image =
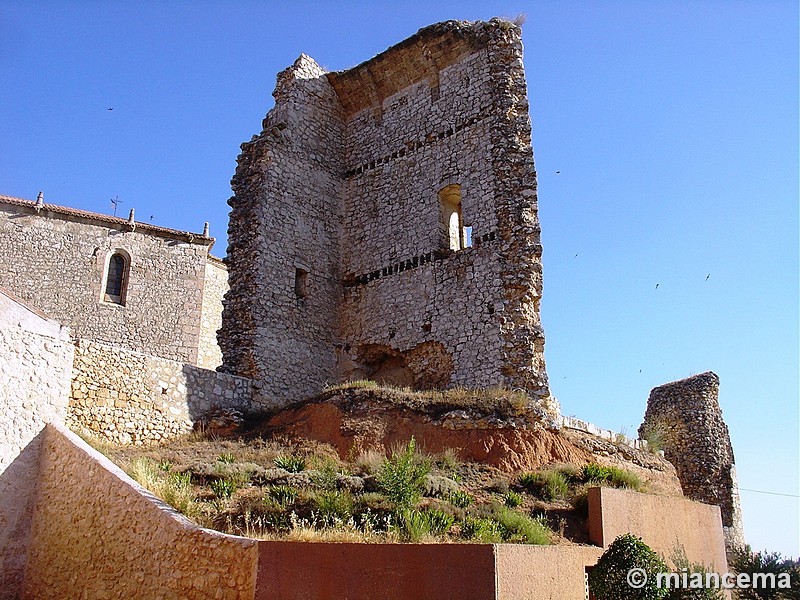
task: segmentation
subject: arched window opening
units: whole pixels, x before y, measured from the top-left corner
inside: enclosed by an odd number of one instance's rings
[[[440,190],[438,194],[440,202],[441,218],[441,246],[456,252],[472,245],[471,239],[472,227],[464,224],[461,201],[461,184],[450,184]]]
[[[117,252],[110,256],[107,271],[104,293],[104,301],[124,305],[128,282],[129,260],[124,254]]]

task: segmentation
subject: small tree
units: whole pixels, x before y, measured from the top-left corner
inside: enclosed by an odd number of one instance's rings
[[[589,575],[589,586],[591,591],[598,600],[662,600],[666,595],[669,589],[657,587],[657,573],[668,573],[668,567],[660,557],[639,538],[631,534],[622,534],[605,551]]]
[[[426,476],[430,470],[430,463],[427,459],[421,458],[416,454],[416,441],[412,436],[405,449],[399,452],[393,452],[392,457],[384,461],[376,478],[377,482],[388,499],[392,501],[398,509],[413,508],[419,502],[424,486]]]
[[[730,566],[731,570],[738,574],[745,573],[749,575],[752,582],[756,573],[774,576],[779,586],[740,589],[735,592],[740,600],[793,600],[800,599],[800,560],[784,559],[780,553],[758,552],[753,552],[749,545],[734,551]],[[791,585],[787,588],[780,585],[782,575],[784,581],[788,578]]]

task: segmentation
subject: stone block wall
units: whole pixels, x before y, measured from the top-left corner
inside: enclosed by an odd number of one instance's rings
[[[213,409],[234,409],[246,412],[253,408],[251,401],[251,381],[238,377],[86,340],[78,340],[75,345],[73,372],[68,414],[66,422],[72,428],[83,428],[104,439],[116,444],[143,444],[156,442],[192,431],[194,424]]]
[[[691,499],[720,507],[728,550],[744,546],[744,538],[734,457],[728,429],[724,421],[719,403],[719,377],[711,371],[678,381],[665,384],[651,390],[643,423],[639,429],[639,436],[645,438],[653,434],[661,439],[665,456],[675,467],[685,495]]]
[[[258,550],[257,541],[222,534],[197,527],[139,486],[105,458],[61,426],[48,425],[44,437],[41,473],[33,522],[29,559],[21,598],[33,600],[47,598],[135,598],[139,600],[197,600],[201,599],[250,600],[254,597]]]
[[[0,427],[0,600],[17,599],[28,551],[29,535],[39,467],[39,452],[41,445],[41,433],[48,420],[63,420],[66,413],[73,351],[68,330],[19,302],[8,293],[0,289]]]
[[[200,335],[197,366],[207,369],[215,369],[222,364],[222,354],[217,341],[217,332],[222,326],[223,298],[228,289],[228,275],[227,268],[223,261],[209,255],[205,273],[200,320]]]
[[[0,196],[0,281],[15,294],[71,329],[76,337],[91,339],[187,363],[197,364],[204,282],[208,250],[214,239],[197,234],[172,230],[47,204],[37,210],[33,202]],[[110,258],[117,251],[130,257],[124,305],[104,300],[104,283]]]
[[[325,384],[361,376],[418,388],[510,386],[524,389],[541,398],[549,395],[543,353],[544,337],[539,318],[541,290],[541,250],[534,167],[519,28],[505,20],[485,23],[447,22],[431,26],[359,66],[342,72],[326,73],[305,54],[278,76],[275,107],[264,120],[262,132],[243,146],[233,184],[227,261],[231,288],[226,296],[221,339],[225,371],[258,380],[264,386],[260,395],[277,407],[319,392]]]

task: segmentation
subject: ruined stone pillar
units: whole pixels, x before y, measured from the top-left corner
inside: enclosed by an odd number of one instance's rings
[[[744,545],[744,539],[734,457],[728,429],[724,422],[718,400],[719,378],[714,372],[707,372],[654,388],[650,394],[643,424],[639,428],[639,437],[656,441],[663,447],[665,456],[675,467],[685,495],[691,499],[720,507],[727,551]]]

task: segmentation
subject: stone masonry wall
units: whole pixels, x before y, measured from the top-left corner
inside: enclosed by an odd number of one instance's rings
[[[339,189],[343,168],[343,123],[341,106],[321,67],[304,54],[292,66],[279,74],[275,92],[276,106],[265,118],[262,133],[243,145],[234,179],[227,256],[230,290],[226,296],[220,345],[225,358],[223,370],[264,383],[255,393],[263,403],[278,406],[314,393],[336,379],[336,321],[341,288],[339,262],[341,207]]]
[[[719,377],[711,371],[654,388],[650,394],[643,423],[638,430],[641,438],[657,436],[662,440],[665,456],[675,467],[685,495],[691,499],[720,507],[727,548],[730,550],[744,545],[744,541],[734,457],[728,429],[723,419],[718,399]]]
[[[41,476],[33,522],[31,547],[22,598],[32,600],[48,598],[135,598],[139,600],[197,600],[201,599],[248,600],[254,598],[258,553],[257,541],[202,529],[191,523],[133,481],[118,468],[63,427],[48,424],[44,441]]]
[[[0,600],[16,599],[21,586],[27,554],[38,473],[42,430],[48,421],[63,420],[66,412],[73,350],[67,329],[35,312],[0,290],[0,425]]]
[[[362,364],[370,349],[385,348],[406,358],[423,344],[440,344],[445,364],[453,366],[444,384],[478,387],[501,385],[524,388],[540,396],[548,396],[538,305],[541,288],[540,240],[536,210],[536,188],[519,29],[507,22],[469,24],[448,22],[419,31],[413,53],[405,42],[361,66],[329,76],[340,95],[354,93],[352,79],[364,80],[363,73],[387,73],[400,81],[383,85],[377,100],[348,119],[346,143],[348,168],[343,195],[345,210],[343,271],[355,278],[355,285],[346,285],[340,326],[345,347],[353,364]],[[471,227],[472,246],[455,251],[443,248],[439,191],[451,184],[459,184],[463,225]],[[405,76],[417,60],[429,67],[408,84]]]
[[[0,282],[18,296],[70,328],[76,337],[92,339],[183,362],[197,363],[203,286],[209,245],[213,240],[198,235],[191,243],[187,234],[168,235],[158,228],[137,224],[134,230],[121,219],[106,218],[107,223],[77,211],[46,205],[38,214],[29,202],[0,198]],[[110,256],[119,249],[131,256],[125,306],[102,300],[105,274]]]
[[[251,381],[238,377],[86,340],[77,340],[75,347],[72,386],[66,423],[73,428],[83,428],[104,439],[116,444],[142,444],[151,443],[191,432],[195,423],[214,409],[234,409],[245,412],[253,408],[251,401]]]
[[[227,269],[223,262],[215,257],[209,256],[205,272],[205,277],[202,300],[202,308],[200,318],[200,335],[197,366],[207,369],[215,369],[222,364],[222,354],[217,339],[217,332],[222,326],[223,298],[228,289],[228,274]]]
[[[228,254],[231,290],[226,296],[221,339],[225,371],[258,380],[260,395],[277,406],[317,393],[326,384],[349,378],[366,377],[419,388],[504,385],[523,388],[542,398],[549,395],[543,355],[544,336],[540,324],[541,250],[536,203],[536,186],[519,27],[495,19],[488,23],[447,22],[433,25],[351,70],[327,74],[305,54],[278,77],[275,108],[267,115],[261,134],[243,146],[233,183]],[[446,186],[458,186],[462,227],[470,230],[472,243],[452,248],[440,193]]]

